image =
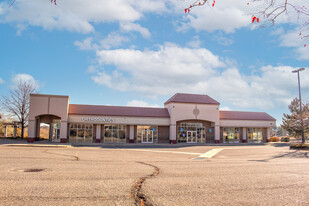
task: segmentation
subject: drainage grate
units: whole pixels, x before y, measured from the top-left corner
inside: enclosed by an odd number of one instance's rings
[[[45,169],[33,168],[29,168],[31,169],[24,169],[23,172],[38,172],[45,171]]]
[[[47,169],[45,168],[29,168],[25,169],[13,169],[9,171],[16,172],[28,172],[26,173],[35,172],[40,172],[47,171]]]

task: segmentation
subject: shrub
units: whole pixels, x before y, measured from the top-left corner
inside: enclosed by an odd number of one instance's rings
[[[304,149],[309,150],[309,144],[295,143],[297,144],[292,144],[290,145],[290,149]]]
[[[273,136],[275,137],[270,137],[270,142],[279,142],[279,137]]]
[[[281,140],[281,142],[290,142],[290,138],[288,137],[282,137]]]

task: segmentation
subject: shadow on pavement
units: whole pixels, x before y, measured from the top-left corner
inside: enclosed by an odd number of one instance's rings
[[[283,154],[277,155],[267,159],[261,160],[248,160],[250,161],[263,162],[267,162],[274,159],[283,158],[309,158],[309,152],[294,151],[292,152],[287,152]]]
[[[282,143],[284,142],[280,143],[277,143],[273,142],[275,143],[270,143],[271,146],[277,147],[281,147],[290,146],[291,143],[290,142],[286,142]]]

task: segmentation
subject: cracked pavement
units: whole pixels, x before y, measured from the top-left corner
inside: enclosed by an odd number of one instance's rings
[[[257,146],[214,146],[170,147],[148,148],[144,151],[135,151],[140,148],[131,149],[124,146],[120,148],[102,147],[78,147],[64,148],[10,146],[3,144],[0,147],[0,205],[135,205],[134,199],[131,195],[132,186],[141,178],[153,173],[154,168],[137,162],[142,162],[156,166],[160,169],[159,175],[144,182],[141,191],[153,205],[309,205],[309,164],[308,151],[301,151],[291,150],[287,147]],[[193,153],[203,153],[218,148],[223,149],[210,159],[200,159]],[[165,151],[163,152],[151,152],[146,150]],[[23,172],[29,170],[34,168],[33,172]]]

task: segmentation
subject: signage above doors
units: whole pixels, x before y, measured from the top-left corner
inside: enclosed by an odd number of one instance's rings
[[[106,118],[96,117],[83,117],[82,120],[85,121],[89,121],[104,122],[114,122],[114,119],[110,118]]]

